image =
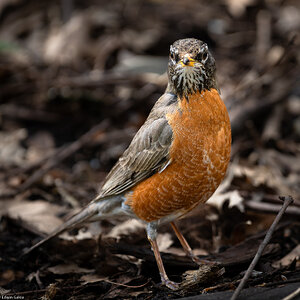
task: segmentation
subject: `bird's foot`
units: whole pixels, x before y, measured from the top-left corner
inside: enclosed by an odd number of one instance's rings
[[[169,288],[169,289],[174,290],[178,290],[179,288],[179,284],[168,279],[162,279],[162,284]]]

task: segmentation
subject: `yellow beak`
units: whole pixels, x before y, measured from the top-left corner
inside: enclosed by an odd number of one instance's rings
[[[186,55],[178,62],[184,67],[188,66],[190,67],[194,67],[195,61],[195,60],[191,58],[187,55]]]

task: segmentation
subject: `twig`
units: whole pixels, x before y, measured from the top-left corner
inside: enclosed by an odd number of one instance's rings
[[[114,285],[126,287],[136,289],[146,286],[151,280],[152,279],[148,279],[146,282],[140,285],[132,286],[114,282],[109,280],[102,280],[96,283],[87,283],[83,285],[69,286],[62,286],[57,288],[58,291],[70,290],[74,290],[80,288],[85,288],[85,286],[94,287],[100,286],[99,285],[99,283],[104,282]],[[19,292],[13,292],[4,294],[3,300],[4,299],[13,299],[8,297],[15,297],[14,299],[19,299],[16,297],[19,296],[24,296],[33,294],[38,293],[43,293],[47,292],[50,288],[46,288],[44,289],[34,290]]]
[[[104,279],[103,281],[113,285],[121,286],[124,287],[136,289],[139,288],[146,286],[151,280],[152,279],[149,279],[144,283],[140,285],[133,286],[119,283],[108,280],[106,280]]]
[[[2,104],[4,105],[0,105],[1,114],[10,118],[17,119],[42,122],[43,123],[52,123],[58,121],[60,118],[60,116],[54,113],[47,112],[42,110],[28,108],[20,105],[10,104]]]
[[[264,202],[260,202],[252,200],[248,200],[250,201],[246,201],[245,206],[250,209],[252,210],[265,211],[263,212],[275,213],[279,212],[281,208],[281,206],[276,204]],[[286,213],[287,214],[291,215],[300,216],[300,208],[293,205],[293,206],[287,208]]]
[[[284,284],[294,283],[298,283],[300,282],[300,278],[291,278],[293,279],[289,279],[282,281],[284,280],[272,282],[266,283],[265,282],[264,287],[273,287],[280,286]]]
[[[43,166],[31,175],[19,188],[18,192],[22,192],[26,190],[30,187],[44,175],[51,169],[55,167],[55,166],[81,148],[92,139],[93,136],[98,132],[106,128],[108,123],[106,119],[99,124],[95,126],[90,130],[87,133],[83,134],[80,138],[69,145],[63,148],[60,152],[55,155],[50,157]]]
[[[300,294],[300,288],[297,289],[292,293],[281,300],[289,300],[293,299]]]
[[[268,231],[263,241],[259,247],[257,252],[255,256],[247,270],[247,271],[244,276],[238,287],[231,298],[231,300],[236,300],[239,295],[245,284],[249,278],[253,270],[261,256],[265,248],[269,242],[276,227],[284,213],[287,207],[293,202],[293,198],[290,196],[286,197],[280,197],[281,200],[284,200],[283,206],[277,215],[271,226]]]
[[[48,160],[55,156],[62,151],[65,147],[66,146],[62,146],[60,147],[55,149],[54,152],[55,153],[46,154],[44,157],[37,161],[32,163],[31,164],[21,168],[19,167],[10,170],[9,169],[6,175],[5,173],[4,180],[8,180],[10,177],[15,176],[21,173],[24,174],[32,172],[36,169],[40,168],[41,166],[47,162],[47,160]]]
[[[65,145],[58,148],[51,154],[34,163],[29,166],[22,168],[17,168],[9,172],[5,175],[4,180],[8,180],[12,176],[21,173],[23,174],[35,171],[33,169],[39,169],[35,173],[28,178],[18,190],[13,191],[0,194],[0,199],[7,198],[13,198],[19,193],[27,189],[33,185],[37,180],[52,168],[59,163],[64,159],[76,152],[74,151],[69,152],[67,156],[61,160],[58,161],[57,158],[61,156],[61,153],[63,153],[74,144],[70,145],[66,146]],[[94,140],[90,139],[92,138],[86,140],[90,147],[98,147],[112,140],[120,140],[121,142],[128,141],[128,139],[132,138],[135,132],[134,130],[130,129],[124,129],[120,130],[115,130],[111,131],[107,134],[101,136]],[[49,161],[53,161],[56,163],[49,169],[45,172],[43,171],[48,164],[49,166]],[[27,180],[32,180],[33,176],[36,176],[34,181],[29,184]],[[93,129],[81,137],[82,138],[96,128],[99,125],[96,125]],[[24,189],[25,182],[28,186]],[[83,147],[84,143],[79,146]],[[80,140],[78,140],[73,143],[76,143]],[[80,147],[76,150],[77,152]],[[105,124],[103,127],[107,126]]]
[[[256,21],[257,25],[256,38],[256,47],[257,65],[259,66],[263,66],[265,62],[265,58],[267,53],[270,48],[271,32],[271,15],[269,11],[265,10],[260,10],[257,15]]]
[[[120,140],[122,142],[127,141],[133,137],[135,133],[136,132],[132,129],[122,129],[118,130],[113,130],[109,132],[110,133],[97,138],[96,140],[90,140],[89,145],[91,147],[98,147],[112,140]],[[44,164],[49,160],[58,155],[68,146],[64,145],[60,147],[55,149],[53,153],[47,155],[38,161],[31,164],[22,168],[18,167],[14,169],[10,170],[4,175],[4,179],[2,180],[7,180],[12,176],[13,176],[17,175],[21,173],[23,174],[32,172],[36,169],[41,168],[43,164]]]

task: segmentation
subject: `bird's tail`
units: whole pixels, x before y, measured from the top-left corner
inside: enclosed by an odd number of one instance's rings
[[[46,237],[28,249],[27,249],[23,252],[22,256],[26,255],[46,242],[52,238],[60,234],[65,231],[75,227],[85,222],[87,222],[94,216],[99,213],[99,203],[93,202],[84,208],[77,214],[72,217],[50,234]]]

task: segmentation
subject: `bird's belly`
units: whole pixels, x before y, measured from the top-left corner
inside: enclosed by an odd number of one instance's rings
[[[139,218],[148,222],[160,219],[169,215],[176,213],[183,214],[193,208],[199,203],[207,201],[219,185],[225,174],[230,156],[230,150],[231,138],[229,121],[226,109],[225,110],[225,122],[221,121],[216,123],[211,119],[207,120],[203,115],[204,105],[200,106],[201,103],[193,103],[193,99],[190,99],[188,112],[183,106],[181,111],[174,115],[169,117],[169,122],[173,130],[173,140],[170,151],[170,157],[171,163],[160,173],[156,173],[144,181],[138,184],[128,196],[128,202],[134,212]],[[219,103],[223,111],[225,107],[223,102]],[[222,119],[224,114],[222,110],[221,117]],[[216,110],[221,109],[213,107]]]

